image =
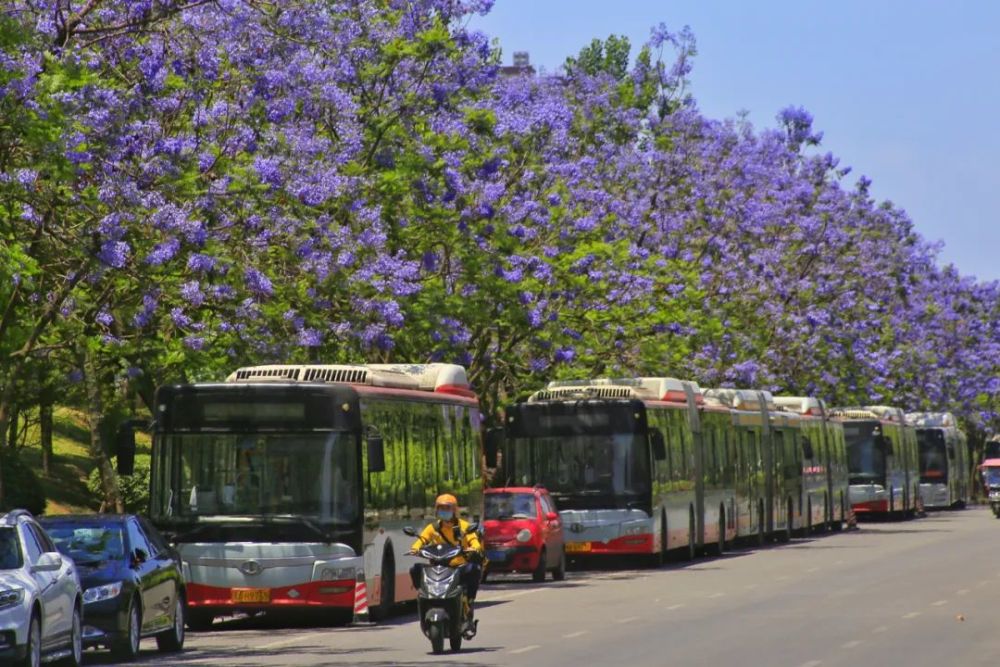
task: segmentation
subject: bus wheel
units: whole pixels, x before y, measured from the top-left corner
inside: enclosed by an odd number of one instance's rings
[[[688,544],[686,552],[684,554],[684,559],[690,561],[695,559],[696,551],[695,520],[693,510],[691,510],[689,514],[689,527]]]
[[[669,546],[669,537],[666,517],[665,512],[661,512],[660,521],[660,552],[652,555],[652,567],[660,567],[666,564]]]
[[[846,511],[844,507],[843,499],[841,496],[840,507],[840,514],[839,518],[834,517],[831,523],[831,528],[834,532],[838,532],[842,531],[844,521],[846,517]]]
[[[765,518],[763,501],[759,501],[758,506],[758,518],[757,543],[758,546],[764,546],[766,539],[766,535]]]
[[[391,548],[387,542],[385,549],[385,553],[383,557],[381,572],[381,587],[379,603],[378,605],[370,607],[370,615],[373,621],[380,621],[388,618],[394,606],[395,600],[394,594],[395,574],[395,565]]]
[[[714,556],[722,556],[725,551],[725,516],[724,509],[720,507],[720,510],[718,522],[718,539],[712,550]]]

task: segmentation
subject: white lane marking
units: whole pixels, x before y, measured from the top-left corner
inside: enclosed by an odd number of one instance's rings
[[[842,645],[843,648],[848,649],[856,647],[862,643],[860,640],[854,640],[847,642]]]
[[[495,595],[490,595],[479,597],[478,600],[501,600],[515,598],[540,592],[540,591],[544,589],[538,588],[511,593],[504,593],[502,592]]]
[[[748,590],[752,590],[755,589],[759,587],[759,584],[749,584],[744,587]]]
[[[563,635],[563,638],[568,639],[579,637],[587,633],[589,631],[584,630],[578,631]]]
[[[841,560],[838,560],[834,562],[834,565],[840,565],[844,564],[845,561]]]
[[[639,617],[633,617],[635,616],[631,617],[628,617],[620,619],[617,620],[616,623],[621,624],[625,624],[633,621],[638,620]]]
[[[786,575],[784,575],[782,576],[776,577],[776,581],[781,581],[788,580],[790,577]]]
[[[670,606],[665,609],[670,610],[676,610],[681,608],[685,606],[684,604],[676,604]]]
[[[903,619],[910,619],[918,617],[922,613],[920,612],[910,612],[902,616]]]
[[[529,645],[513,650],[508,653],[512,654],[519,654],[524,653],[540,648],[540,645]]]
[[[878,634],[883,633],[888,631],[888,627],[886,626],[880,626],[872,630],[873,634]]]
[[[948,604],[948,600],[939,600],[932,603],[931,606],[942,606]]]
[[[820,571],[820,568],[818,567],[814,567],[806,570],[806,573],[814,573]]]
[[[969,593],[969,589],[958,589],[960,590],[956,591],[956,595],[965,595]]]
[[[707,598],[712,599],[720,598],[725,596],[725,593],[719,592],[707,596]]]
[[[817,660],[813,660],[802,664],[801,667],[818,667],[822,665],[822,661]]]
[[[661,600],[661,598],[655,598],[654,601],[654,603],[659,603]]]
[[[254,650],[268,650],[303,642],[312,638],[317,638],[325,635],[327,633],[312,633],[303,635],[254,647]]]

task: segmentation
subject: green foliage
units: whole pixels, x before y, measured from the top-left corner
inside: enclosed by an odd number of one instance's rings
[[[610,75],[616,79],[624,79],[628,74],[629,57],[631,46],[627,37],[612,34],[604,41],[595,38],[590,44],[582,49],[576,58],[567,58],[566,67],[568,71],[578,70],[592,76],[602,73]]]
[[[149,504],[150,467],[148,462],[136,460],[134,474],[126,476],[118,476],[119,486],[126,513],[143,513],[148,510]],[[95,468],[88,477],[87,488],[96,498],[102,498],[104,495],[99,468]]]
[[[36,515],[40,515],[45,511],[46,501],[45,495],[40,482],[34,471],[20,460],[16,449],[8,447],[0,451],[0,469],[3,477],[4,497],[0,510],[5,511],[16,509],[26,509]]]

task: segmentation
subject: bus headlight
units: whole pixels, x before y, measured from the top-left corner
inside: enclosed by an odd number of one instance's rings
[[[525,528],[518,532],[516,536],[516,541],[523,543],[529,542],[532,538],[532,533],[529,529]]]

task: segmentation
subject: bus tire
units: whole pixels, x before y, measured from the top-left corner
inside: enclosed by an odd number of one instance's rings
[[[385,544],[381,570],[381,575],[380,597],[378,605],[370,606],[370,616],[373,621],[382,621],[389,617],[395,603],[395,594],[394,590],[395,580],[395,562],[391,544],[388,540]]]
[[[716,543],[712,546],[712,555],[716,556],[720,556],[724,555],[726,546],[725,541],[725,511],[723,506],[720,506],[718,518],[718,534]]]
[[[696,539],[695,528],[696,526],[693,508],[689,508],[689,526],[688,543],[687,548],[683,555],[684,560],[691,561],[695,559],[696,555]]]
[[[844,518],[846,514],[843,501],[843,497],[841,496],[839,507],[840,507],[840,514],[839,518],[835,516],[831,524],[831,528],[834,532],[838,532],[842,531],[843,527]]]
[[[758,505],[758,527],[756,539],[757,546],[764,546],[766,539],[766,534],[765,517],[763,500],[759,500]]]
[[[660,552],[654,555],[652,561],[653,567],[661,567],[666,563],[669,546],[669,537],[667,521],[665,512],[661,510],[660,521]]]

